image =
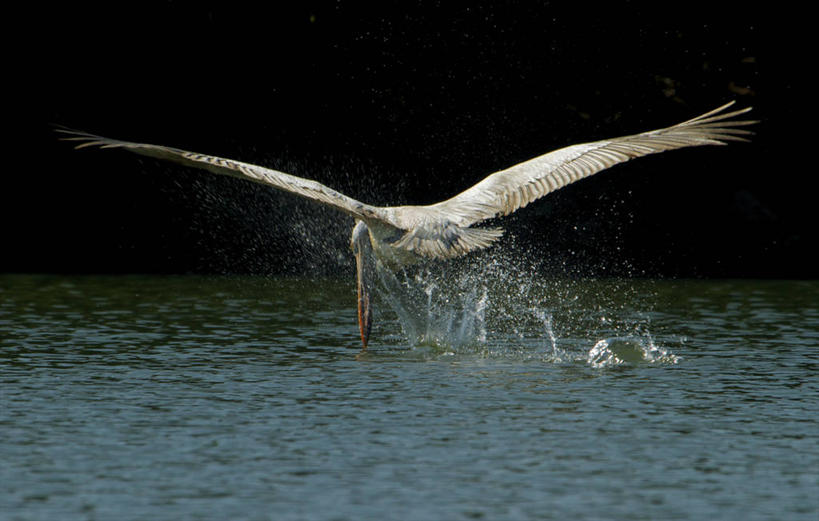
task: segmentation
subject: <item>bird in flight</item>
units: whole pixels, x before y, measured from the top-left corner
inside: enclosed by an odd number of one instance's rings
[[[229,159],[192,152],[170,147],[112,139],[65,128],[57,129],[64,140],[77,142],[76,148],[95,147],[116,148],[274,187],[331,207],[356,219],[351,238],[351,248],[356,261],[356,271],[359,328],[363,351],[367,349],[372,323],[372,306],[373,268],[376,262],[393,270],[428,259],[449,259],[487,248],[501,238],[503,230],[497,227],[472,227],[484,221],[507,215],[560,188],[630,159],[675,149],[705,145],[723,145],[731,141],[745,141],[752,132],[742,128],[757,122],[735,118],[750,111],[751,107],[730,111],[733,101],[697,117],[669,127],[637,134],[570,146],[553,151],[491,174],[458,195],[434,204],[381,207],[360,202],[315,181],[298,177],[272,169]]]

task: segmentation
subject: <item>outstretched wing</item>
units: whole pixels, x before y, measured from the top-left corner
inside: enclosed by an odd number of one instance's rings
[[[450,258],[488,247],[502,235],[501,229],[470,229],[470,225],[498,216],[507,215],[541,197],[568,184],[633,158],[684,147],[706,145],[722,145],[729,141],[747,141],[743,136],[752,133],[739,127],[757,123],[753,121],[728,119],[749,112],[750,108],[725,113],[731,102],[705,114],[671,127],[629,136],[566,147],[538,157],[490,175],[477,184],[451,199],[429,206],[375,207],[359,202],[320,183],[267,168],[223,158],[190,152],[170,147],[116,140],[67,129],[58,129],[66,140],[78,142],[77,148],[96,146],[103,148],[122,148],[138,154],[168,160],[220,174],[245,179],[272,186],[327,205],[365,222],[380,235],[385,244],[428,258]]]
[[[730,112],[723,112],[735,102],[730,102],[716,109],[674,126],[639,134],[566,147],[535,158],[490,175],[472,187],[448,200],[424,207],[431,212],[445,214],[454,224],[463,227],[498,216],[505,216],[554,191],[576,181],[633,158],[680,148],[704,145],[722,145],[729,141],[748,141],[741,136],[753,133],[739,128],[756,123],[752,121],[727,120],[752,110],[750,107]]]
[[[196,153],[170,147],[111,139],[79,131],[57,127],[56,131],[64,135],[63,140],[77,142],[76,149],[96,146],[103,148],[121,148],[142,155],[171,161],[192,167],[203,169],[215,173],[252,181],[271,186],[332,207],[353,217],[371,223],[375,221],[382,225],[393,226],[385,221],[380,208],[362,203],[315,181],[298,177],[275,170],[234,160]]]

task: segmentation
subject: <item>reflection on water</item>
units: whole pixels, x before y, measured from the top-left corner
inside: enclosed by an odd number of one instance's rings
[[[430,286],[423,272],[405,275],[428,300],[430,312],[410,327],[382,301],[377,311],[370,352],[359,359],[354,287],[349,281],[253,278],[0,276],[0,519],[340,519],[381,518],[386,511],[401,519],[525,519],[610,518],[689,519],[817,519],[819,454],[819,283],[778,281],[592,281],[538,280],[522,271],[507,277],[484,272],[481,279],[462,279],[448,288]],[[437,299],[454,288],[463,298],[443,307]]]

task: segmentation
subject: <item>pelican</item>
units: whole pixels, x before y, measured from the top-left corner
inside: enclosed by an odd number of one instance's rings
[[[491,174],[470,188],[455,196],[435,204],[379,207],[360,202],[315,181],[298,177],[265,167],[170,147],[112,139],[65,128],[58,129],[64,140],[77,142],[76,149],[88,147],[117,148],[271,186],[334,208],[355,219],[350,244],[356,263],[358,322],[363,351],[367,349],[372,323],[372,306],[371,297],[374,262],[393,269],[431,259],[449,259],[487,248],[501,238],[504,229],[497,227],[476,228],[472,226],[490,219],[507,215],[560,188],[630,159],[675,149],[705,145],[724,145],[731,141],[749,141],[744,137],[753,133],[740,127],[751,125],[757,121],[731,119],[750,111],[751,107],[730,111],[732,101],[713,110],[673,126],[632,135],[570,146],[553,151]]]

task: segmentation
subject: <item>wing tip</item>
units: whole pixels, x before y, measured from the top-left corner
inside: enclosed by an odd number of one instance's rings
[[[678,124],[676,127],[697,125],[698,126],[739,116],[747,113],[753,110],[753,106],[748,106],[743,108],[727,112],[724,111],[736,104],[736,100],[731,100],[723,105]],[[730,125],[744,125],[755,124],[757,121],[746,120],[741,121],[733,121]]]
[[[104,147],[106,143],[107,139],[100,136],[81,131],[60,125],[53,124],[52,126],[55,133],[59,134],[58,141],[77,142],[73,149],[79,149],[97,146]]]

